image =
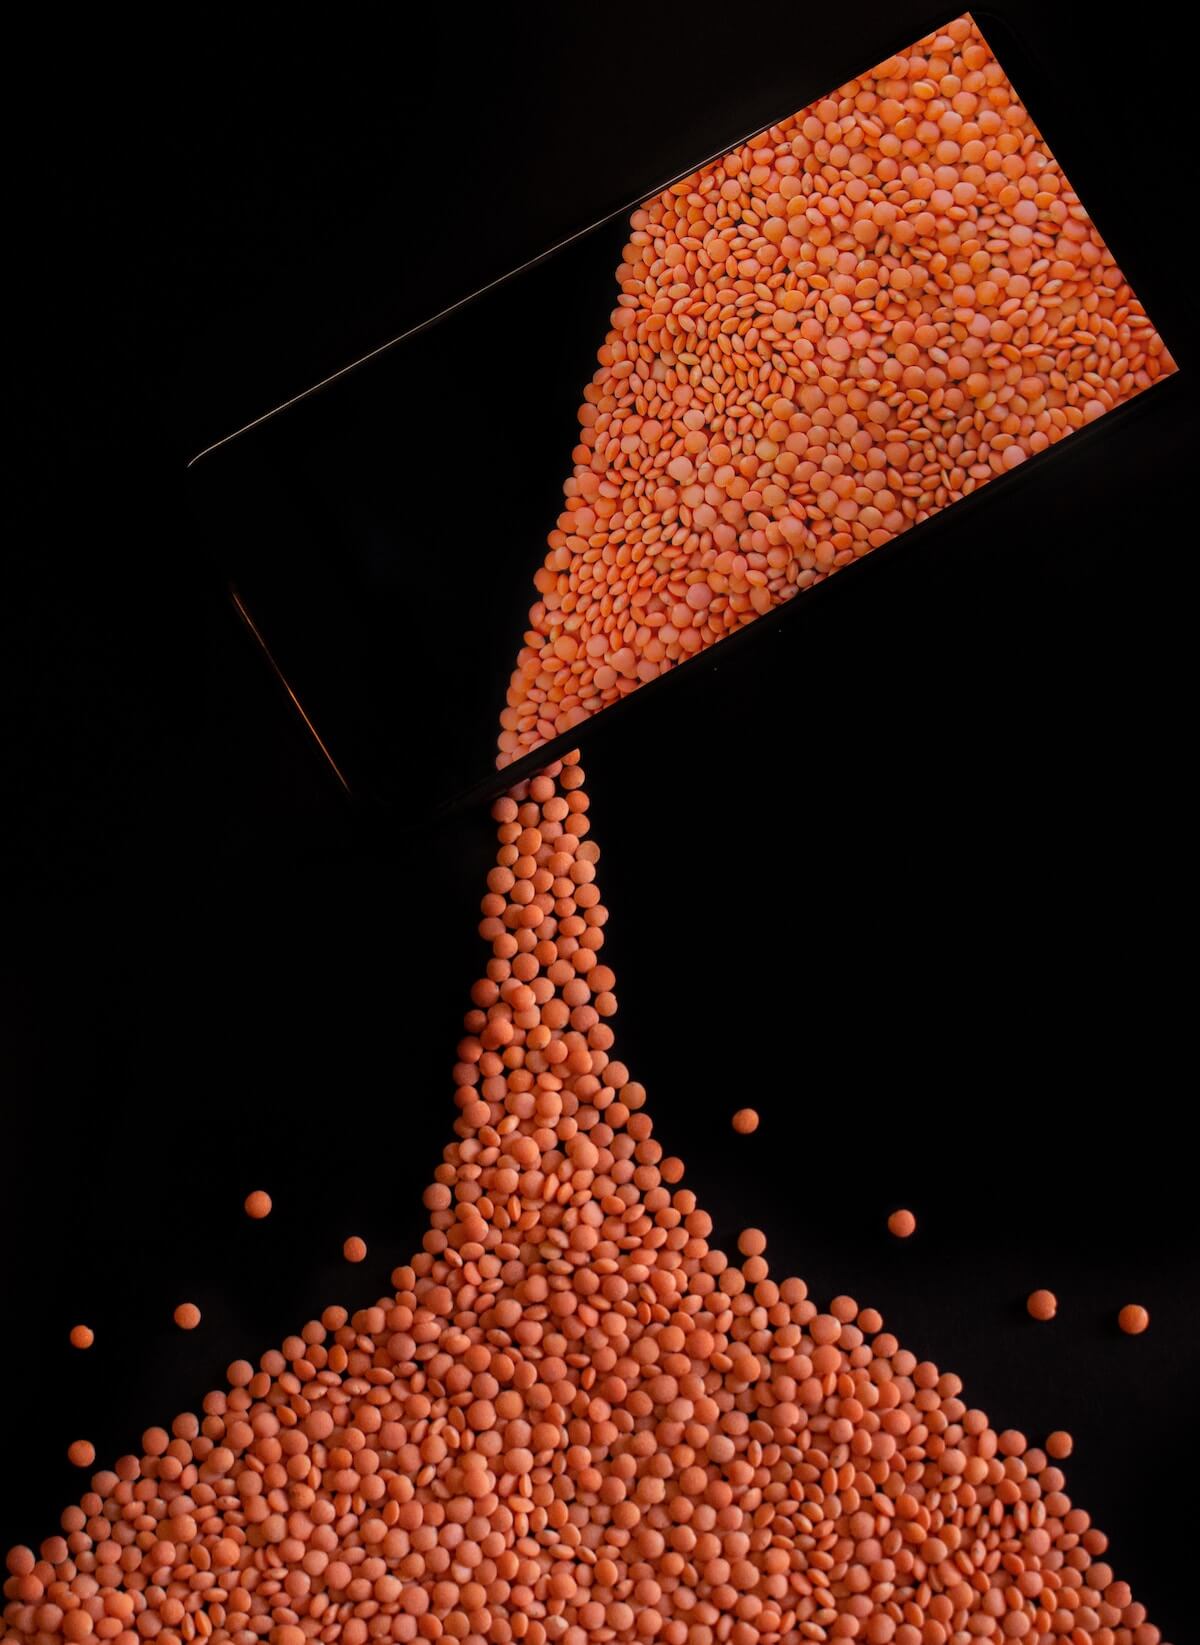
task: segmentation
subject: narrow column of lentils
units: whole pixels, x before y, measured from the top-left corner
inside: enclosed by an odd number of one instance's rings
[[[332,1306],[258,1361],[231,1364],[228,1384],[101,1473],[42,1546],[9,1551],[3,1638],[22,1642],[179,1640],[291,1645],[413,1641],[787,1645],[804,1640],[929,1645],[1049,1638],[1070,1645],[1158,1645],[1160,1634],[1104,1559],[1106,1540],[1064,1491],[1064,1433],[1037,1447],[965,1403],[959,1379],[903,1349],[875,1310],[842,1295],[820,1310],[800,1278],[772,1278],[761,1231],[744,1231],[738,1265],[708,1243],[712,1223],[654,1137],[643,1088],[613,1054],[614,975],[601,958],[605,926],[581,767],[573,754],[496,803],[497,846],[479,931],[492,950],[457,1047],[455,1135],[424,1197],[429,1222],[419,1253],[392,1274],[393,1291],[353,1315]],[[509,759],[1149,383],[1168,358],[966,18],[637,213],[620,304],[583,417],[585,434],[503,720],[501,760]]]

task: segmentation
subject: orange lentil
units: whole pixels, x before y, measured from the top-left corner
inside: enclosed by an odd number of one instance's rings
[[[343,1245],[343,1256],[348,1262],[359,1263],[365,1259],[367,1252],[366,1242],[361,1237],[352,1236],[346,1239]]]
[[[1146,1330],[1149,1324],[1149,1311],[1142,1306],[1135,1304],[1127,1304],[1119,1311],[1118,1320],[1121,1331],[1127,1334],[1133,1335],[1140,1334]]]
[[[174,1322],[181,1329],[190,1331],[198,1326],[201,1320],[201,1312],[196,1304],[189,1302],[183,1302],[176,1307],[173,1313]]]
[[[1056,1315],[1058,1303],[1054,1293],[1045,1289],[1038,1289],[1029,1294],[1026,1305],[1028,1313],[1033,1319],[1044,1322],[1053,1319]]]
[[[733,1128],[739,1135],[749,1135],[758,1129],[760,1118],[757,1112],[751,1108],[742,1108],[735,1112],[732,1121]]]
[[[94,1341],[94,1331],[88,1326],[81,1323],[72,1328],[69,1334],[69,1338],[71,1345],[80,1350],[85,1350],[91,1347]]]
[[[203,1423],[189,1414],[142,1434],[141,1455],[123,1459],[62,1522],[65,1535],[42,1544],[43,1568],[27,1548],[9,1553],[4,1616],[13,1636],[74,1637],[95,1593],[89,1568],[107,1575],[98,1617],[171,1638],[193,1614],[196,1573],[216,1579],[230,1637],[295,1643],[324,1634],[323,1617],[340,1615],[342,1639],[509,1638],[538,1645],[655,1639],[691,1645],[691,1630],[733,1615],[732,1645],[802,1636],[798,1614],[821,1615],[827,1638],[906,1645],[980,1637],[1032,1638],[1060,1632],[1043,1597],[1094,1585],[1097,1599],[1063,1608],[1080,1643],[1139,1645],[1146,1613],[1086,1539],[1058,1468],[1068,1436],[1051,1434],[1042,1453],[965,1404],[959,1379],[905,1350],[875,1311],[842,1294],[818,1307],[799,1278],[768,1279],[762,1230],[741,1230],[739,1269],[709,1244],[713,1225],[656,1141],[644,1091],[602,1036],[573,1029],[568,1015],[532,1050],[533,1026],[513,1029],[522,1061],[483,1051],[456,1064],[459,1120],[426,1197],[427,1235],[416,1255],[392,1273],[392,1291],[354,1313],[334,1305],[275,1350],[228,1366],[228,1388],[205,1396]],[[479,1012],[562,998],[580,973],[533,990],[557,963],[557,932],[523,983],[507,959],[474,988],[464,1032],[479,1039]],[[557,799],[584,792],[575,756],[495,805],[501,854],[512,821],[553,834]],[[814,1595],[801,1595],[789,1579],[811,1552],[819,1515],[822,1541],[845,1550],[837,1579],[819,1562],[804,1565]],[[127,1502],[143,1509],[136,1538],[123,1541]],[[548,861],[563,837],[529,846]]]
[[[910,1210],[898,1209],[889,1215],[887,1224],[890,1232],[898,1238],[908,1238],[914,1233],[916,1226],[916,1217]]]
[[[502,715],[498,763],[508,763],[1037,454],[1176,369],[1172,358],[974,25],[963,17],[945,34],[857,79],[645,202],[632,216],[617,278],[617,303],[579,414],[579,439]]]
[[[498,850],[479,933],[492,954],[472,993],[453,1076],[457,1121],[425,1199],[426,1235],[385,1296],[353,1313],[335,1304],[258,1360],[231,1363],[227,1383],[115,1465],[39,1548],[13,1548],[4,1589],[6,1639],[173,1638],[366,1645],[373,1639],[754,1645],[811,1638],[911,1645],[989,1638],[1160,1645],[1143,1607],[1098,1557],[1105,1547],[1042,1454],[964,1403],[960,1379],[909,1352],[849,1295],[819,1307],[800,1278],[768,1279],[761,1232],[743,1231],[740,1268],[709,1244],[713,1224],[657,1143],[644,1089],[614,1053],[615,977],[598,960],[605,934],[582,769],[573,753],[495,802]],[[816,581],[1045,445],[1173,367],[972,23],[965,16],[659,196],[633,215],[613,323],[580,414],[580,447],[502,719],[502,764]],[[1102,356],[1106,304],[1141,323]],[[1070,285],[1037,325],[1053,374],[1025,349],[1034,312]]]
[[[268,1216],[272,1209],[272,1201],[269,1194],[260,1189],[251,1192],[245,1199],[244,1206],[247,1215],[253,1219],[260,1220]]]

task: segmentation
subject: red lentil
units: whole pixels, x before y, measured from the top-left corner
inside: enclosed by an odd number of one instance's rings
[[[760,1123],[758,1112],[751,1108],[743,1108],[735,1112],[732,1121],[733,1128],[739,1135],[749,1135],[756,1131]]]
[[[71,1443],[67,1451],[68,1460],[75,1466],[82,1468],[91,1466],[95,1459],[95,1450],[93,1444],[89,1441],[80,1439]]]
[[[1063,1609],[1081,1645],[1153,1645],[1159,1634],[1104,1561],[1105,1539],[1068,1500],[1061,1472],[1016,1429],[999,1433],[963,1399],[960,1379],[904,1350],[876,1312],[838,1295],[821,1312],[801,1279],[772,1277],[761,1230],[742,1231],[740,1270],[708,1242],[712,1224],[656,1141],[643,1089],[616,1058],[606,1021],[580,1030],[550,1008],[589,972],[557,968],[586,931],[604,932],[603,908],[591,876],[559,895],[484,897],[480,930],[493,955],[472,996],[454,1074],[458,1119],[425,1198],[429,1225],[419,1252],[392,1274],[393,1291],[353,1314],[334,1306],[258,1360],[230,1364],[227,1388],[142,1439],[142,1455],[121,1459],[62,1520],[64,1536],[9,1554],[4,1617],[14,1639],[105,1637],[129,1645],[156,1634],[232,1642],[383,1639],[581,1645],[661,1639],[665,1645],[773,1645],[784,1640],[861,1640],[903,1645],[981,1637],[1042,1638]],[[500,860],[527,829],[527,885],[555,853],[596,863],[575,756],[495,804]],[[544,917],[527,927],[514,914],[532,906]],[[503,933],[529,932],[510,952]]]
[[[840,1295],[821,1313],[801,1279],[771,1277],[760,1230],[743,1231],[739,1269],[708,1242],[713,1224],[655,1138],[644,1089],[613,1054],[615,1003],[582,769],[572,754],[496,802],[498,852],[478,927],[493,956],[473,990],[453,1074],[458,1118],[425,1197],[429,1223],[420,1249],[371,1308],[330,1307],[258,1361],[230,1364],[227,1383],[105,1472],[40,1549],[10,1550],[3,1619],[15,1640],[194,1638],[235,1645],[434,1640],[559,1645],[660,1640],[666,1645],[772,1645],[804,1640],[926,1645],[1070,1634],[1072,1645],[1157,1645],[1160,1634],[1102,1558],[1107,1542],[1067,1497],[1060,1469],[962,1400],[960,1379],[904,1350],[876,1312]],[[501,762],[534,746],[1148,385],[1172,364],[971,21],[963,17],[636,212],[612,328],[581,412],[581,442],[502,722]],[[252,1217],[271,1210],[261,1190],[245,1202]],[[740,1109],[733,1127],[753,1132],[759,1115]]]
[[[88,1326],[81,1323],[72,1328],[69,1334],[69,1339],[72,1346],[80,1350],[86,1350],[94,1344],[94,1331]]]
[[[1149,1312],[1143,1306],[1135,1304],[1127,1304],[1119,1311],[1118,1320],[1121,1331],[1127,1334],[1140,1334],[1146,1330],[1149,1324]]]
[[[1071,1434],[1065,1431],[1055,1431],[1047,1436],[1045,1449],[1050,1458],[1057,1460],[1064,1460],[1072,1454],[1074,1442]]]
[[[253,1219],[260,1220],[268,1216],[272,1209],[272,1201],[270,1195],[263,1190],[256,1190],[247,1195],[244,1205],[247,1215]]]
[[[189,1302],[183,1302],[176,1307],[173,1314],[174,1323],[181,1329],[190,1331],[198,1326],[201,1320],[201,1312],[196,1304]]]
[[[916,1228],[916,1217],[911,1211],[904,1209],[898,1209],[890,1214],[888,1218],[888,1227],[891,1233],[898,1238],[908,1238],[913,1234]]]
[[[633,213],[609,329],[578,415],[579,440],[502,716],[499,764],[515,759],[1074,432],[1174,370],[1174,363],[1042,137],[974,25],[964,17],[664,191]]]
[[[348,1262],[357,1263],[361,1262],[365,1259],[367,1252],[367,1247],[364,1240],[356,1236],[351,1236],[344,1241],[343,1248],[343,1256]]]
[[[1057,1299],[1054,1293],[1045,1289],[1039,1289],[1031,1293],[1027,1300],[1027,1311],[1033,1319],[1044,1322],[1054,1318],[1057,1311]]]

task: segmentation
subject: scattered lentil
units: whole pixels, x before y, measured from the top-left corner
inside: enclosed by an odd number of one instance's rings
[[[1033,1319],[1040,1321],[1049,1321],[1055,1317],[1057,1310],[1057,1299],[1054,1293],[1045,1289],[1038,1289],[1031,1293],[1027,1300],[1027,1311]]]
[[[1118,1321],[1121,1331],[1127,1334],[1140,1334],[1146,1330],[1149,1324],[1149,1313],[1143,1306],[1135,1304],[1128,1304],[1121,1309],[1118,1317]]]

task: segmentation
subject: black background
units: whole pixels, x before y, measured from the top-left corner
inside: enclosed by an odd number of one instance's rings
[[[757,8],[754,56],[741,66],[727,8],[642,9],[634,32],[589,7],[507,9],[400,37],[373,14],[341,32],[207,33],[162,77],[137,74],[119,38],[46,43],[26,61],[38,111],[23,146],[22,484],[5,653],[17,664],[19,828],[8,878],[18,905],[7,925],[11,1054],[1,1220],[7,1409],[1,1542],[40,1540],[82,1485],[62,1454],[82,1434],[106,1461],[328,1303],[371,1301],[420,1237],[419,1193],[445,1142],[455,1027],[481,956],[471,928],[490,844],[477,807],[413,833],[347,805],[179,523],[183,462],[206,444],[514,264],[943,19],[898,7],[833,11]],[[749,1221],[765,1228],[781,1270],[879,1307],[906,1345],[965,1376],[967,1395],[1002,1425],[1076,1433],[1068,1487],[1112,1537],[1111,1561],[1176,1645],[1194,1620],[1179,1425],[1198,1372],[1186,996],[1190,456],[1196,430],[1177,394],[1178,421],[1114,416],[945,525],[791,608],[758,642],[587,730],[588,764],[619,994],[618,1044],[725,1240]],[[1188,375],[1195,362],[1193,299],[1178,242],[1189,110],[1170,64],[1193,60],[1164,11],[1142,8],[1136,62],[1070,8],[1002,7],[1061,90],[1038,119]],[[1059,1292],[1059,1319],[1036,1327],[1020,1301],[1037,1284]],[[1112,1320],[1129,1299],[1152,1309],[1148,1335],[1124,1340]],[[896,1203],[918,1211],[919,1234],[902,1246],[882,1226]],[[754,1139],[734,1139],[727,1115],[749,1101],[765,1116]],[[275,1194],[273,1218],[251,1225],[239,1203],[257,1185]],[[170,1309],[188,1297],[205,1310],[199,1332],[175,1332]],[[347,1269],[339,1245],[353,1231],[369,1239],[368,1263]],[[498,702],[464,706],[464,736],[494,722]],[[65,1346],[76,1319],[98,1330],[89,1354]]]

